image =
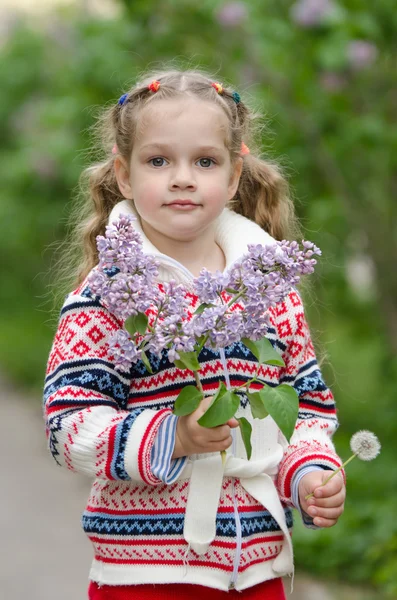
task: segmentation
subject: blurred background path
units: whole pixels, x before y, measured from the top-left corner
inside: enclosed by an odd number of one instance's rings
[[[39,398],[28,398],[17,392],[6,382],[0,378],[0,430],[3,489],[0,506],[0,522],[3,552],[0,579],[1,598],[9,600],[86,600],[86,592],[91,555],[91,547],[80,527],[80,519],[89,491],[89,483],[87,479],[57,467],[47,449]],[[372,596],[350,588],[329,587],[298,574],[295,578],[295,588],[290,600],[372,600]]]

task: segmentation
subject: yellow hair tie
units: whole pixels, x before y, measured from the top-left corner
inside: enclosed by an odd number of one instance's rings
[[[221,84],[217,82],[214,82],[211,84],[213,88],[214,87],[218,94],[223,94],[224,89],[222,85],[223,84]]]

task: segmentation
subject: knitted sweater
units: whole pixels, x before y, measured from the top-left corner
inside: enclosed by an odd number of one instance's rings
[[[299,293],[295,289],[270,312],[270,326],[266,336],[285,361],[285,367],[260,366],[259,379],[272,387],[285,382],[294,387],[299,396],[299,414],[294,433],[289,445],[271,418],[253,421],[245,394],[241,392],[238,416],[245,416],[252,425],[252,459],[247,461],[239,430],[235,431],[224,470],[218,453],[196,455],[173,461],[162,475],[153,472],[153,462],[158,435],[171,415],[175,400],[184,385],[195,384],[192,372],[176,368],[166,357],[149,356],[153,375],[139,361],[128,374],[116,372],[108,341],[109,336],[122,325],[91,292],[86,281],[66,297],[47,365],[44,400],[49,447],[56,462],[72,471],[84,473],[94,480],[83,519],[83,528],[95,548],[90,578],[102,584],[121,585],[145,583],[195,583],[223,590],[234,588],[241,590],[266,580],[292,572],[291,533],[292,483],[302,469],[313,465],[333,469],[341,466],[331,441],[337,422],[333,395],[324,382],[318,366]],[[220,380],[227,385],[240,386],[250,379],[257,368],[256,358],[241,342],[218,351],[203,348],[199,357],[201,379],[205,393],[215,393]],[[225,209],[217,225],[216,237],[225,254],[228,267],[247,250],[247,243],[275,243],[272,238],[252,222]],[[192,276],[182,265],[163,255],[143,236],[145,251],[155,253],[160,263],[160,280],[175,279],[185,284],[192,313],[197,309],[198,299],[191,290]],[[110,221],[121,212],[132,212],[125,201],[114,209]]]

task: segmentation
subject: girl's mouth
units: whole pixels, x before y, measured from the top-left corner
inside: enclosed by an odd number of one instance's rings
[[[167,204],[167,206],[177,210],[191,210],[197,207],[199,205],[189,200],[179,200],[179,199]]]

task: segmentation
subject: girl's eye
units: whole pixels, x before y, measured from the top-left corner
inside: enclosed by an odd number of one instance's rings
[[[151,158],[149,162],[155,167],[160,167],[164,165],[166,161],[165,160],[164,158],[160,157]]]
[[[200,158],[198,162],[201,167],[207,168],[211,166],[214,161],[213,159],[209,158]]]

